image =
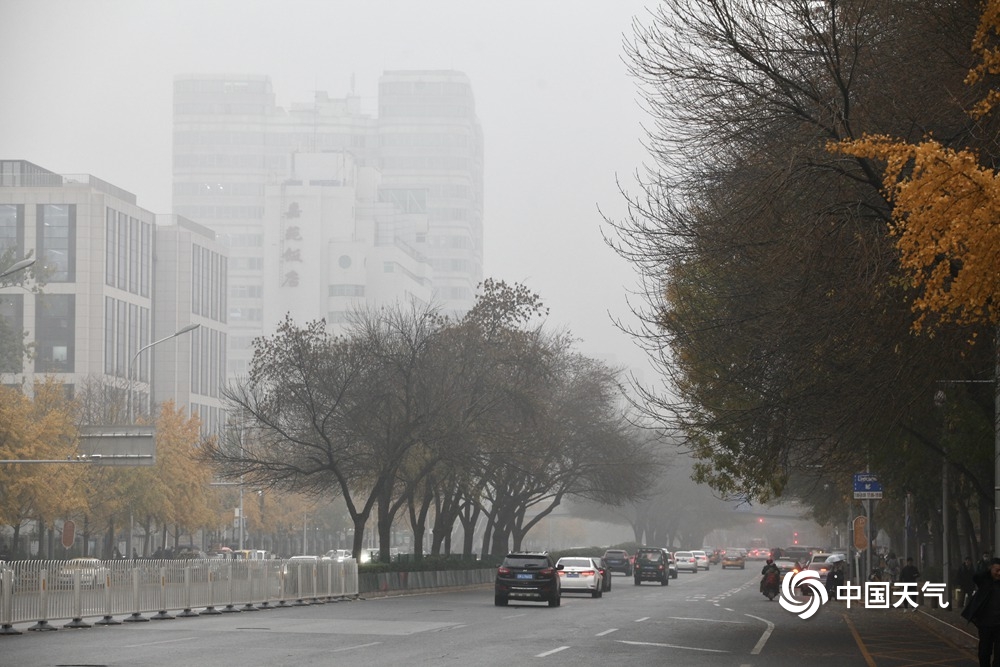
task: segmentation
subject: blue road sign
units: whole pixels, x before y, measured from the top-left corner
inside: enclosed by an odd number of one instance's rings
[[[854,476],[854,499],[878,499],[882,497],[883,488],[875,475],[870,473],[856,473]]]

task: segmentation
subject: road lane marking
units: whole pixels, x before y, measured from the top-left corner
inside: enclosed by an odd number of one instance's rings
[[[715,623],[723,623],[742,624],[746,622],[739,621],[719,619],[698,618],[688,617],[668,617],[669,619],[676,620],[696,621],[700,622]]]
[[[612,628],[597,634],[595,636],[599,637],[607,635],[617,631],[619,629],[615,628]]]
[[[747,616],[763,622],[767,624],[767,628],[754,647],[751,652],[752,655],[756,655],[760,653],[763,647],[773,631],[775,626],[772,622],[762,618],[748,614],[744,614]]]
[[[174,643],[184,641],[190,641],[196,639],[196,637],[185,637],[176,639],[159,641],[153,642],[141,643],[143,644],[126,645],[125,648],[134,648],[164,644]]]
[[[843,617],[847,624],[853,637],[861,652],[864,659],[869,667],[876,667],[876,664],[863,642],[853,623],[848,615],[844,614]]]
[[[539,658],[548,656],[567,649],[570,647],[568,646],[562,646],[552,650],[538,654],[534,656]]]
[[[645,621],[649,619],[649,617],[641,617],[643,618],[636,619],[636,623]]]
[[[620,640],[616,640],[620,643],[631,645],[644,646],[652,646],[696,651],[720,653],[727,653],[729,652],[724,650],[696,647],[690,647],[663,643]]]
[[[510,615],[502,617],[504,620],[516,618],[527,615],[522,613],[518,614]]]
[[[341,652],[358,649],[371,647],[381,644],[381,642],[372,642],[370,643],[362,644],[360,645],[348,646],[330,650],[330,652]]]

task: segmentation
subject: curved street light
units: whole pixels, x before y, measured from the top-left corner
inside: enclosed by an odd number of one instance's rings
[[[37,262],[35,257],[23,259],[15,263],[0,273],[0,278],[3,278],[18,271],[25,269]]]
[[[127,370],[128,391],[127,404],[127,424],[133,424],[133,410],[132,393],[133,377],[132,370],[134,365],[140,354],[158,344],[174,338],[199,328],[201,325],[196,323],[188,325],[170,335],[148,344],[137,351],[130,361]]]

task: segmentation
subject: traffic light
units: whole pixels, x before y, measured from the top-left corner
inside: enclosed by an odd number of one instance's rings
[[[758,517],[758,523],[761,523],[761,525],[764,521],[762,517]]]

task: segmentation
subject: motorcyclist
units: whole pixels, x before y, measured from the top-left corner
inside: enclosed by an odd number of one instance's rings
[[[780,569],[774,562],[773,558],[768,558],[765,565],[761,571],[762,578],[760,584],[760,590],[763,594],[765,583],[772,573],[779,581],[780,579]]]

